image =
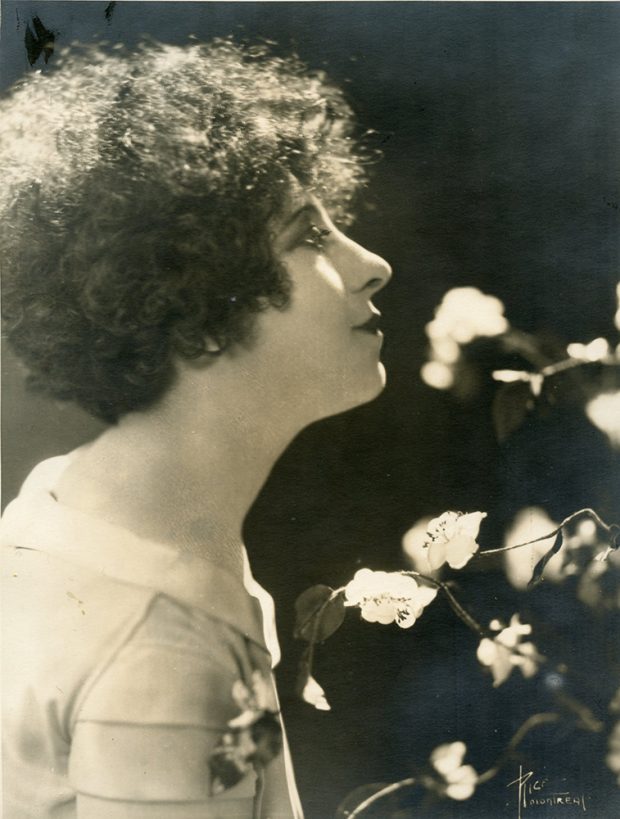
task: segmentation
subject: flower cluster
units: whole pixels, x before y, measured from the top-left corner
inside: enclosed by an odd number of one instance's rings
[[[345,588],[345,606],[359,606],[362,618],[369,622],[377,622],[384,624],[395,622],[402,628],[410,628],[422,613],[424,608],[435,598],[438,590],[417,584],[415,578],[396,572],[373,571],[369,569],[359,569]]]
[[[510,327],[503,314],[505,306],[498,298],[484,294],[475,287],[461,287],[449,290],[436,310],[434,319],[426,326],[426,332],[430,342],[430,358],[421,369],[421,377],[428,385],[437,389],[448,389],[453,385],[455,368],[461,356],[461,346],[469,343],[478,337],[492,337],[505,333]]]
[[[279,710],[273,683],[258,671],[253,671],[250,688],[241,680],[236,680],[232,689],[232,697],[241,713],[228,722],[229,730],[225,731],[209,759],[212,794],[218,794],[234,786],[254,767],[265,765],[280,752],[282,744],[281,726],[278,715]]]
[[[428,552],[428,560],[431,570],[436,570],[446,563],[452,568],[457,569],[463,568],[480,547],[476,540],[482,520],[486,517],[486,513],[482,512],[467,513],[448,511],[440,516],[431,520],[427,528],[427,536],[425,545]]]
[[[490,628],[499,633],[492,638],[482,638],[477,651],[477,657],[481,664],[490,668],[494,681],[493,686],[497,687],[507,680],[514,667],[519,667],[525,677],[530,677],[537,673],[539,663],[544,659],[539,654],[534,644],[530,642],[522,642],[522,637],[531,634],[532,626],[520,623],[519,614],[514,614],[508,627],[503,627],[499,621],[495,620],[490,623]]]
[[[432,753],[430,760],[433,767],[442,777],[441,793],[453,799],[461,801],[470,798],[473,794],[478,780],[478,776],[474,768],[470,765],[462,765],[466,752],[466,745],[462,742],[454,742],[438,746]]]

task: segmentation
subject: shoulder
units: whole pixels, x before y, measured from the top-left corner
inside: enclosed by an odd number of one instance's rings
[[[78,793],[109,799],[144,801],[203,801],[213,797],[209,763],[240,711],[239,700],[234,696],[235,686],[251,672],[250,658],[242,636],[229,626],[161,593],[153,598],[144,617],[119,649],[83,690],[76,710],[71,739],[70,777]],[[249,773],[225,798],[252,798],[254,791],[254,775]]]
[[[93,676],[83,691],[75,712],[75,721],[109,721],[137,724],[187,725],[220,730],[235,716],[236,710],[230,693],[235,680],[246,676],[251,666],[245,641],[240,634],[223,622],[209,617],[203,612],[163,594],[156,594],[150,601],[146,612],[120,647]]]

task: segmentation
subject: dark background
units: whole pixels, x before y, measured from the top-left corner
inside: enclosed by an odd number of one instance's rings
[[[55,58],[29,66],[24,43],[26,24],[37,14],[62,47],[74,40],[136,43],[144,33],[169,43],[229,34],[273,40],[343,84],[363,126],[376,129],[383,154],[351,235],[391,261],[395,280],[376,300],[385,314],[387,389],[375,403],[306,430],[282,458],[247,521],[246,538],[257,577],[276,597],[284,657],[278,676],[307,819],[328,819],[346,792],[363,783],[405,777],[442,741],[466,740],[478,771],[490,766],[518,725],[548,696],[540,679],[523,684],[515,677],[495,692],[475,661],[476,640],[441,602],[431,607],[411,632],[361,623],[355,616],[318,652],[317,675],[333,705],[331,713],[318,713],[294,699],[293,682],[299,647],[291,638],[294,597],[314,582],[342,585],[360,567],[402,569],[401,536],[418,518],[452,508],[489,510],[482,546],[497,546],[507,520],[525,504],[543,505],[557,520],[585,505],[618,520],[620,470],[602,435],[574,408],[551,421],[531,422],[511,443],[497,445],[490,420],[490,385],[472,405],[424,386],[418,374],[425,357],[424,327],[447,288],[471,284],[502,299],[512,325],[564,343],[602,336],[618,340],[613,321],[619,252],[620,152],[620,7],[614,3],[415,3],[401,2],[257,3],[116,3],[105,18],[106,2],[3,2],[0,64],[3,88],[28,71],[49,69]],[[77,410],[24,394],[18,366],[5,350],[2,439],[3,500],[10,500],[31,467],[44,457],[69,450],[97,433],[101,425]],[[472,568],[462,576],[461,596],[482,621],[498,614],[507,619],[518,606],[548,622],[561,651],[591,679],[603,679],[602,710],[614,686],[600,657],[612,635],[563,597],[564,591],[544,589],[522,603],[496,567],[482,574]],[[605,736],[543,729],[527,747],[527,761],[574,791],[585,790],[592,818],[620,816],[620,806],[612,775],[602,765]],[[468,802],[431,807],[431,816],[513,817],[517,798],[506,786],[518,774],[515,764]],[[577,633],[583,638],[578,650],[568,637]]]

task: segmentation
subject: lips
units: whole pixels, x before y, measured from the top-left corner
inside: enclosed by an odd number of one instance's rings
[[[353,328],[355,330],[366,332],[370,334],[375,335],[380,332],[380,324],[381,314],[377,313],[372,315],[366,322]]]

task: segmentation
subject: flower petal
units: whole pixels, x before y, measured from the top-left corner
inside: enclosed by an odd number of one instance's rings
[[[441,567],[446,561],[446,542],[432,542],[428,548],[428,559],[431,570],[435,571]]]
[[[330,711],[331,707],[328,702],[324,691],[317,681],[311,676],[309,676],[303,690],[302,695],[303,700],[314,706],[317,710]]]
[[[415,623],[417,618],[419,615],[417,613],[410,610],[403,609],[398,611],[396,617],[396,622],[399,627],[404,628],[410,628]]]
[[[460,533],[446,545],[446,559],[451,568],[456,569],[463,568],[473,556],[479,547],[473,538],[469,535],[465,533]]]
[[[460,741],[443,744],[434,749],[430,757],[431,763],[436,770],[445,777],[451,772],[459,768],[466,753],[466,744]]]

